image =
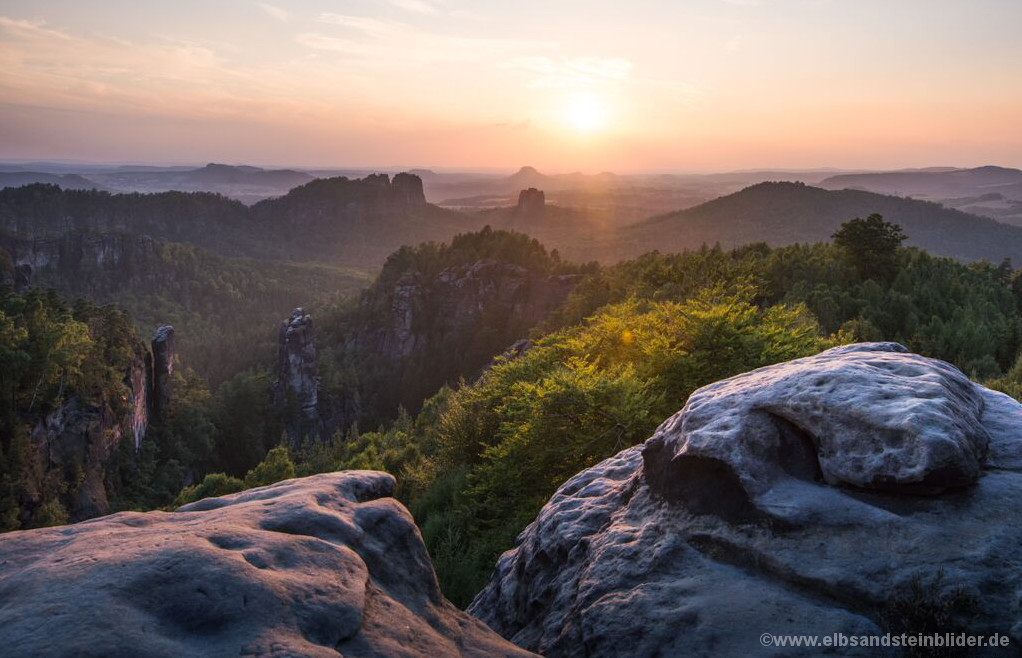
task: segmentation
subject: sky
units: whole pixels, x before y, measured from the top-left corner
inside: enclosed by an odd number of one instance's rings
[[[1022,165],[1022,0],[306,0],[257,2],[246,0],[35,0],[31,2],[0,0],[0,159],[64,159],[109,162],[204,163],[208,161],[290,166],[407,167],[512,169],[529,164],[545,171],[692,172],[762,168],[889,168],[935,166]]]

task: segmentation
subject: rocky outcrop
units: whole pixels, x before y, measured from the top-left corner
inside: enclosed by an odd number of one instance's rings
[[[116,447],[131,431],[108,405],[88,403],[76,394],[37,422],[33,429],[31,437],[34,448],[38,451],[41,463],[62,469],[79,468],[80,481],[74,483],[68,506],[72,521],[109,513],[110,507],[104,480],[106,463]]]
[[[125,368],[124,383],[129,391],[126,399],[127,407],[126,426],[136,452],[140,447],[149,427],[152,393],[150,355],[146,354],[142,343],[137,343],[134,356]]]
[[[366,323],[355,338],[363,346],[392,360],[410,358],[418,352],[439,349],[442,340],[453,344],[470,345],[478,336],[483,322],[490,322],[502,336],[487,355],[487,360],[543,320],[560,305],[578,282],[579,275],[540,275],[518,265],[487,258],[466,266],[449,267],[430,279],[417,270],[403,273],[389,292],[389,307],[386,321]],[[363,300],[363,307],[375,304],[378,300],[368,297]]]
[[[352,471],[291,480],[221,498],[206,499],[171,512],[123,513],[76,525],[10,533],[0,543],[0,626],[5,655],[38,657],[75,655],[152,657],[207,656],[530,656],[443,599],[422,540],[409,513],[392,496],[395,480],[382,472]]]
[[[631,447],[565,482],[498,564],[491,580],[469,609],[506,638],[547,656],[819,655],[819,648],[763,647],[761,635],[844,633],[849,636],[922,631],[927,621],[939,624],[928,631],[1010,635],[1013,648],[1022,640],[1022,570],[1019,566],[1022,529],[1022,406],[1007,396],[978,386],[949,364],[908,353],[899,344],[881,343],[838,347],[816,356],[761,369],[702,388],[643,445]],[[845,647],[840,655],[884,655],[885,649]]]
[[[391,185],[391,194],[394,201],[399,204],[409,206],[425,205],[426,201],[424,193],[422,180],[419,176],[408,173],[399,173],[394,175]]]
[[[66,472],[77,471],[79,477],[68,492],[67,506],[73,520],[85,519],[109,513],[110,508],[106,483],[106,464],[120,443],[129,439],[137,452],[149,428],[150,422],[151,386],[148,361],[150,357],[139,342],[126,366],[123,382],[126,388],[124,400],[87,399],[75,394],[35,422],[31,438],[40,466],[62,468]]]
[[[15,288],[22,291],[31,285],[55,288],[68,295],[93,295],[107,291],[112,280],[118,280],[123,287],[127,279],[151,282],[161,275],[160,244],[148,236],[119,233],[98,233],[87,231],[70,231],[55,237],[18,238],[8,235],[0,236],[0,247],[8,252],[15,267]]]
[[[443,386],[462,378],[473,379],[513,342],[523,337],[561,305],[581,277],[574,274],[549,274],[495,258],[485,258],[436,270],[412,267],[394,273],[386,268],[377,283],[363,295],[348,347],[364,361],[358,370],[382,376],[382,384],[367,376],[359,385],[364,406],[387,416],[395,412],[399,405],[414,412],[420,403]],[[328,420],[329,435],[344,423]]]
[[[158,328],[154,333],[151,343],[151,379],[152,383],[151,406],[154,418],[160,418],[168,407],[171,394],[171,378],[173,373],[174,357],[174,327],[169,325],[165,325]]]
[[[530,188],[521,190],[518,199],[517,209],[519,213],[536,214],[542,212],[545,206],[545,193],[540,189],[530,187]]]
[[[295,308],[288,319],[282,322],[278,337],[278,351],[277,378],[274,384],[274,398],[277,407],[284,416],[286,431],[291,442],[295,444],[314,432],[318,424],[319,379],[317,374],[316,351],[313,338],[313,319],[300,308]]]

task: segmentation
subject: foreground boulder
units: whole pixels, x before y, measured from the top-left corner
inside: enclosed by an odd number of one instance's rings
[[[516,548],[502,555],[490,582],[468,609],[514,643],[550,657],[820,655],[824,648],[763,646],[761,635],[872,635],[963,631],[1008,637],[1015,652],[1022,638],[1022,404],[973,383],[949,364],[912,354],[896,343],[873,343],[836,348],[816,356],[761,369],[702,388],[643,445],[632,447],[573,477],[560,488],[518,540]],[[840,655],[902,655],[899,648],[831,648]],[[1005,655],[1000,648],[976,650],[976,655]]]
[[[443,599],[421,538],[408,512],[391,497],[394,478],[379,472],[351,471],[291,480],[225,497],[201,500],[172,512],[122,513],[75,525],[12,533],[0,537],[0,652],[6,656],[451,656],[528,656]]]

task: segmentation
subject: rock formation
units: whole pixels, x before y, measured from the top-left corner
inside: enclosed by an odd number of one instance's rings
[[[702,655],[819,655],[819,648],[763,648],[761,634],[866,635],[924,630],[919,624],[946,615],[938,630],[1007,635],[1016,649],[1022,641],[1022,570],[1019,566],[1022,523],[1022,406],[1007,396],[971,383],[965,375],[946,363],[911,354],[898,344],[874,343],[836,348],[815,356],[757,370],[702,388],[643,445],[629,448],[568,480],[499,562],[488,585],[468,609],[516,644],[551,657]],[[840,655],[885,655],[882,649],[848,647]]]
[[[373,362],[360,368],[363,372],[388,373],[389,382],[381,388],[367,378],[363,379],[361,393],[365,405],[389,414],[397,410],[399,404],[414,412],[419,403],[447,383],[476,377],[492,359],[542,321],[565,300],[581,277],[573,274],[551,275],[502,260],[487,258],[447,267],[437,272],[411,267],[401,271],[389,271],[386,266],[377,284],[364,294],[349,348]],[[329,434],[345,424],[330,419],[327,424]]]
[[[139,342],[136,346],[134,358],[129,362],[125,369],[124,383],[127,387],[129,392],[127,399],[128,411],[126,422],[128,433],[132,439],[134,448],[137,452],[147,432],[150,420],[152,389],[149,360],[151,356],[144,353],[144,348]]]
[[[221,498],[205,499],[172,512],[122,513],[76,525],[10,533],[0,543],[0,630],[5,655],[46,657],[67,655],[161,657],[198,655],[219,656],[528,656],[443,599],[420,535],[409,513],[392,497],[394,478],[378,472],[352,471],[291,480]]]
[[[274,384],[274,397],[276,405],[284,415],[285,429],[291,442],[296,444],[315,431],[318,424],[318,397],[319,379],[317,373],[316,352],[313,337],[313,324],[311,316],[305,313],[302,308],[296,308],[281,325],[278,338],[278,353],[277,378]]]
[[[174,328],[168,325],[159,327],[155,332],[151,342],[151,353],[152,409],[154,418],[160,418],[169,404],[171,392],[171,377],[173,373],[174,351]]]
[[[545,206],[545,193],[531,186],[530,188],[521,190],[519,194],[517,207],[518,213],[523,213],[536,214],[541,212]]]
[[[486,258],[468,265],[447,268],[431,279],[416,271],[404,272],[389,293],[389,313],[385,322],[371,322],[362,327],[356,340],[390,359],[408,358],[417,352],[439,348],[438,339],[442,337],[455,343],[471,343],[484,318],[490,319],[506,335],[486,356],[491,357],[538,323],[561,304],[580,279],[578,275],[541,275],[514,264]],[[370,297],[363,300],[364,307],[377,301]],[[431,321],[422,321],[428,312]]]
[[[407,206],[425,205],[426,201],[424,193],[422,180],[419,176],[408,173],[399,173],[394,175],[391,184],[391,195],[393,200],[399,204]]]
[[[7,252],[15,266],[14,283],[16,290],[25,290],[31,285],[55,288],[68,295],[92,295],[106,291],[111,277],[116,277],[122,286],[128,276],[134,280],[149,280],[160,275],[163,264],[160,258],[161,244],[147,236],[118,233],[103,234],[86,231],[71,231],[60,235],[28,238],[0,235],[0,248]]]
[[[140,342],[125,367],[124,383],[126,387],[126,413],[116,413],[109,399],[100,398],[87,400],[75,394],[38,420],[32,430],[31,439],[41,465],[81,469],[81,480],[71,492],[68,508],[72,520],[79,520],[109,513],[110,507],[105,483],[107,462],[121,441],[130,440],[137,451],[150,425],[151,385],[149,375],[149,356]]]

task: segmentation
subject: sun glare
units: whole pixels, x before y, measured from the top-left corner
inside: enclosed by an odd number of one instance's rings
[[[581,95],[570,99],[565,109],[565,120],[571,127],[580,132],[592,132],[604,127],[606,120],[606,114],[605,109],[598,99],[589,95]]]

